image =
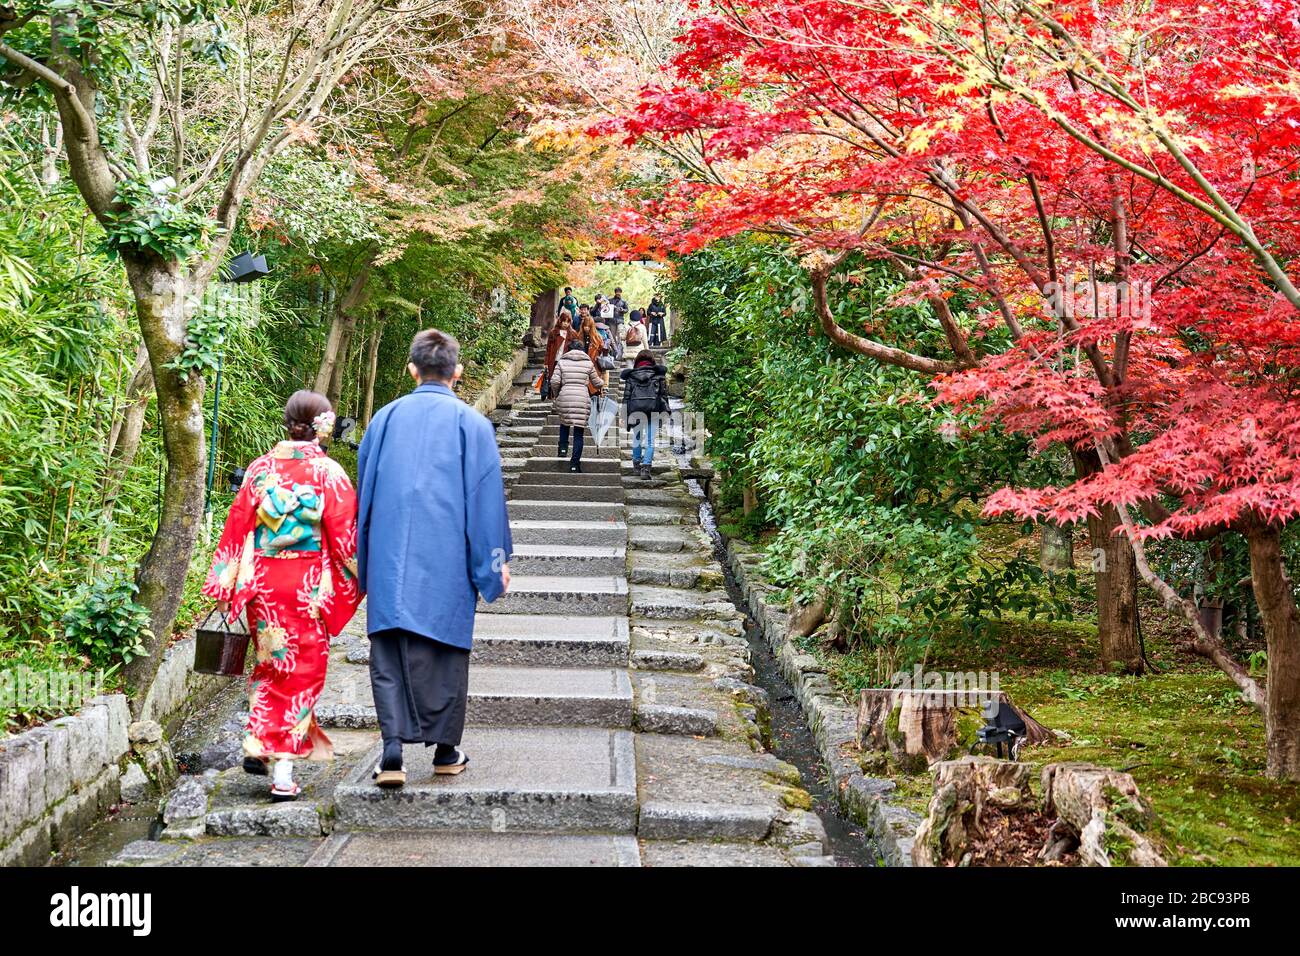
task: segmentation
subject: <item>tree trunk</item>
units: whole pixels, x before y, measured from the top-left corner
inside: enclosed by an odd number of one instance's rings
[[[366,385],[364,397],[364,405],[361,424],[363,430],[368,426],[373,415],[375,388],[375,381],[377,373],[378,355],[384,328],[384,320],[381,315],[377,321],[370,338],[368,346],[366,372]]]
[[[164,443],[166,471],[160,517],[150,548],[137,567],[138,601],[149,611],[153,636],[146,643],[149,653],[132,661],[125,672],[134,691],[132,706],[138,711],[160,664],[182,597],[187,573],[203,518],[205,453],[203,404],[204,380],[200,374],[183,375],[169,366],[184,350],[190,293],[181,265],[155,259],[124,259],[153,376]]]
[[[1074,568],[1072,530],[1070,526],[1063,526],[1048,522],[1041,522],[1040,527],[1040,566],[1043,570],[1055,572]]]
[[[1144,666],[1138,634],[1137,599],[1138,570],[1132,548],[1124,536],[1115,533],[1122,524],[1118,512],[1109,506],[1087,520],[1098,608],[1098,625],[1101,663],[1106,670],[1134,674],[1143,673]],[[1074,452],[1072,456],[1077,478],[1083,478],[1101,469],[1101,463],[1096,455]]]
[[[356,321],[354,317],[344,328],[342,338],[338,348],[338,356],[327,388],[324,393],[336,410],[339,410],[340,398],[351,354],[352,343],[356,330]]]
[[[146,348],[141,346],[138,353],[132,379],[128,386],[123,407],[112,427],[107,445],[108,464],[102,487],[104,532],[99,542],[98,551],[99,555],[107,555],[111,546],[111,521],[118,494],[139,450],[145,418],[153,390],[153,379]]]
[[[743,499],[742,503],[743,513],[746,516],[750,515],[758,506],[758,500],[756,488],[752,483],[747,483],[743,489]]]
[[[338,303],[334,311],[324,354],[312,389],[334,400],[338,395],[328,395],[337,382],[336,369],[346,358],[346,351],[356,325],[356,311],[366,298],[368,281],[373,265],[373,257],[366,260],[353,278],[348,291]]]
[[[1279,533],[1274,527],[1259,527],[1247,533],[1253,589],[1267,643],[1267,774],[1272,777],[1300,781],[1300,620],[1291,584],[1282,558]]]

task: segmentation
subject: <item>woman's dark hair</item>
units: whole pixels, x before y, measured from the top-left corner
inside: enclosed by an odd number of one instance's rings
[[[324,412],[332,411],[332,405],[325,396],[310,390],[299,390],[292,395],[286,403],[284,410],[284,425],[291,439],[297,441],[309,441],[317,437],[314,419]]]
[[[570,339],[567,345],[566,351],[578,349],[578,350],[587,351],[580,336]]]
[[[634,367],[644,364],[656,365],[657,363],[655,354],[650,349],[642,349],[636,356],[634,360]]]

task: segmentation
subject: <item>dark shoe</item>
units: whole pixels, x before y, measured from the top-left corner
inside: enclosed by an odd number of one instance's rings
[[[562,458],[568,456],[568,450],[567,446],[560,446],[557,450],[557,457]]]
[[[254,775],[264,776],[268,774],[268,768],[266,760],[256,757],[248,756],[243,759],[243,768],[244,772]]]
[[[652,477],[652,468],[650,464],[641,465],[641,478],[644,480],[650,480]]]
[[[571,473],[581,473],[582,470],[579,462],[571,462],[567,470]]]

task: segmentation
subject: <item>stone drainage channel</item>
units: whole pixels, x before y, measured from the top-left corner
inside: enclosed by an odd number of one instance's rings
[[[797,767],[803,778],[803,786],[813,797],[813,810],[822,820],[830,846],[830,851],[839,866],[876,866],[879,853],[866,830],[859,824],[843,815],[833,792],[815,740],[807,725],[805,715],[756,623],[745,610],[746,604],[726,558],[726,542],[718,528],[713,508],[698,481],[692,479],[685,482],[687,488],[699,501],[700,525],[712,541],[716,555],[723,569],[726,588],[732,602],[745,616],[745,636],[750,645],[754,684],[767,692],[770,700],[771,751],[780,759]],[[677,458],[682,467],[689,466],[689,456],[678,453]]]

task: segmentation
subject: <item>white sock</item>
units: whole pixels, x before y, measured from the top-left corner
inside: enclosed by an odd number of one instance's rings
[[[281,789],[288,789],[292,787],[293,781],[292,777],[293,761],[289,759],[280,759],[275,762],[273,769],[273,785]]]

